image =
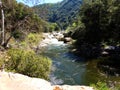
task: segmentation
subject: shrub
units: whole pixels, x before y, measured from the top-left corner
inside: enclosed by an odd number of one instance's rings
[[[19,30],[17,30],[13,32],[13,37],[18,40],[23,41],[24,40],[26,36],[25,33],[24,33]]]
[[[39,43],[42,39],[42,34],[40,33],[32,33],[28,34],[24,41],[17,43],[19,47],[19,48],[26,49],[33,49],[33,47],[39,44]]]
[[[41,38],[40,35],[41,34],[36,34],[30,33],[27,37],[27,39],[26,39],[29,44],[35,44],[39,42]]]
[[[30,77],[35,77],[42,78],[47,80],[48,78],[48,76],[50,72],[51,60],[50,62],[49,58],[41,56],[36,55],[33,51],[28,51],[17,49],[12,49],[8,50],[8,55],[11,57],[6,63],[7,70],[11,70],[16,72],[21,73],[25,75],[32,76]]]
[[[90,85],[96,90],[109,90],[109,88],[106,83],[100,82],[98,82],[95,84]]]
[[[120,90],[120,86],[118,85],[108,87],[110,86],[106,84],[108,83],[102,82],[98,82],[95,84],[91,84],[90,87],[91,85],[94,89],[95,90]]]
[[[0,69],[2,69],[3,68],[4,70],[3,66],[5,65],[5,61],[8,61],[10,57],[5,53],[7,52],[1,52],[0,50]]]
[[[0,56],[0,67],[1,69],[4,64],[4,61]]]

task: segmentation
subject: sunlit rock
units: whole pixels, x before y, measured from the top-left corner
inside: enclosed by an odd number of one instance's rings
[[[92,87],[82,86],[72,86],[68,85],[64,85],[62,86],[53,86],[53,90],[93,90],[93,88]]]
[[[42,79],[35,78],[31,78],[27,76],[19,74],[10,73],[4,72],[0,72],[0,90],[52,90],[52,88],[49,82]]]
[[[93,90],[93,89],[92,87],[82,86],[77,86],[63,85],[64,86],[57,85],[53,86],[47,81],[43,79],[36,78],[32,78],[21,74],[14,73],[0,72],[0,90]]]

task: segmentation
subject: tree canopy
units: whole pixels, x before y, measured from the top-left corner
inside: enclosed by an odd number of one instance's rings
[[[1,28],[4,24],[4,33],[3,32],[2,30],[3,35],[4,34],[4,37],[3,36],[2,34],[0,41],[0,43],[4,46],[6,46],[11,38],[13,37],[15,38],[19,38],[23,39],[25,35],[26,35],[31,32],[38,32],[45,31],[43,30],[47,27],[47,23],[41,19],[35,14],[34,13],[32,9],[32,8],[29,7],[24,5],[25,4],[19,3],[18,4],[15,0],[9,1],[11,0],[2,0],[2,4],[3,8],[1,10],[5,11],[3,12],[5,13],[1,13],[0,16],[0,20],[3,21],[3,20],[5,21],[0,23]],[[32,2],[31,0],[27,0],[28,2]],[[1,39],[5,38],[4,39],[4,43],[2,43],[3,40]],[[40,0],[34,0],[37,2]],[[5,18],[2,17],[4,16]]]
[[[82,40],[83,41],[89,43],[99,43],[104,42],[108,43],[112,45],[112,44],[116,44],[116,46],[119,42],[120,44],[120,19],[119,15],[120,11],[120,1],[118,0],[84,0],[84,1],[81,7],[80,14],[79,13],[80,17],[79,22],[81,22],[81,24],[78,24],[78,28],[75,28],[75,30],[73,30],[74,34],[77,33],[77,37],[75,37],[78,41],[78,42]]]

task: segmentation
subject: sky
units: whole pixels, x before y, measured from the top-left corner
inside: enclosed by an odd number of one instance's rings
[[[56,3],[64,0],[40,0],[42,1],[38,4],[42,3],[40,4],[47,3]],[[17,2],[21,2],[29,6],[32,6],[35,5],[31,2],[24,2],[24,0],[16,0]],[[33,0],[29,0],[31,1]]]

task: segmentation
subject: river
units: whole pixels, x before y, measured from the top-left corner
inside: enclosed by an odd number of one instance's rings
[[[120,77],[108,76],[104,74],[100,73],[96,66],[97,60],[93,60],[87,61],[83,58],[77,56],[73,53],[70,52],[70,45],[66,44],[65,44],[62,42],[53,41],[53,42],[48,44],[45,48],[43,54],[48,57],[52,59],[52,65],[50,77],[50,82],[54,85],[58,84],[61,85],[65,84],[74,85],[89,85],[93,83],[95,83],[99,81],[111,82],[114,81],[120,81]]]

